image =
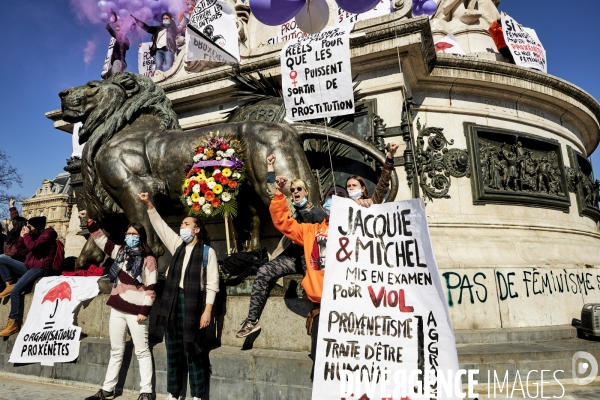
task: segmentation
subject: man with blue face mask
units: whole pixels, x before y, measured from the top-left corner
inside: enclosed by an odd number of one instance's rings
[[[207,387],[210,365],[207,355],[205,329],[210,323],[213,303],[219,288],[219,276],[216,252],[209,246],[210,242],[201,217],[185,217],[181,223],[179,234],[175,233],[162,219],[151,202],[148,193],[140,193],[139,197],[146,204],[151,224],[167,250],[173,255],[158,310],[158,324],[165,327],[165,344],[167,352],[167,390],[169,394],[168,400],[177,400],[185,388],[184,371],[183,364],[187,362],[187,367],[191,394],[194,400],[199,400],[207,394]]]

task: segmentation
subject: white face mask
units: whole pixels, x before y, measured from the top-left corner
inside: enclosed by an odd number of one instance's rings
[[[180,231],[180,238],[186,243],[190,243],[194,238],[194,234],[193,234],[191,229],[189,228],[181,228]]]
[[[363,193],[362,190],[363,189],[350,189],[352,190],[348,190],[348,194],[349,198],[353,200],[357,200],[361,198]]]

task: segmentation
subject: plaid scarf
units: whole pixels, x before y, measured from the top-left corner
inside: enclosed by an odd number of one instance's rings
[[[206,298],[205,291],[203,267],[203,254],[204,244],[200,239],[193,248],[189,263],[186,269],[184,279],[184,322],[183,339],[186,352],[193,355],[201,353],[205,343],[205,330],[199,330],[201,315],[204,309]],[[183,265],[183,261],[187,244],[183,243],[176,251],[172,259],[158,311],[158,324],[165,326],[167,330],[172,331],[176,328],[177,300]]]
[[[141,275],[143,264],[143,258],[139,250],[130,248],[126,245],[122,246],[115,259],[109,268],[108,277],[111,283],[115,283],[119,273],[122,269],[123,262],[126,262],[126,271],[130,272],[134,280],[136,287],[142,286],[143,282]]]

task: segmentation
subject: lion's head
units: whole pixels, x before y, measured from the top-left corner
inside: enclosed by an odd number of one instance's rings
[[[60,93],[63,119],[68,122],[84,122],[79,132],[79,143],[86,143],[82,157],[82,173],[84,177],[84,199],[88,211],[93,218],[98,219],[105,213],[121,213],[122,209],[103,188],[96,175],[94,161],[97,152],[103,145],[128,124],[132,124],[141,114],[153,115],[160,121],[156,131],[180,130],[177,116],[173,110],[171,103],[162,89],[146,76],[132,73],[117,73],[105,81],[90,81],[85,85],[69,89]]]
[[[176,115],[172,110],[170,101],[162,89],[149,78],[140,74],[128,73],[117,73],[107,80],[101,81],[90,81],[85,85],[71,88],[59,93],[61,99],[62,117],[66,122],[83,122],[83,126],[79,132],[79,142],[84,143],[92,136],[102,136],[104,142],[142,113],[155,114],[161,121],[159,130],[180,129]]]

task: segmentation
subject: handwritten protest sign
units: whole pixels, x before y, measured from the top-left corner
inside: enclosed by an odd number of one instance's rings
[[[306,36],[307,34],[297,27],[295,19],[291,20],[278,26],[278,33],[276,37],[271,38],[267,41],[269,45],[270,44],[283,43],[301,36]]]
[[[116,38],[111,38],[103,66],[101,74],[101,78],[104,79],[106,78],[112,66],[111,64],[111,60],[114,46],[116,42]]]
[[[299,37],[287,43],[281,51],[282,84],[286,109],[287,118],[294,121],[329,117],[354,113],[354,99],[352,81],[350,57],[349,38],[350,25],[325,29],[319,33]]]
[[[445,298],[431,244],[423,201],[419,199],[390,203],[363,208],[348,199],[334,197],[327,240],[326,263],[319,326],[312,400],[348,399],[387,399],[416,398],[415,393],[430,393],[424,398],[457,399],[454,388],[448,389],[448,383],[454,386],[459,369],[454,337]]]
[[[353,24],[357,22],[389,14],[393,11],[392,4],[391,0],[380,0],[380,4],[368,11],[360,14],[356,14],[350,13],[344,10],[339,6],[337,12],[337,17],[335,20],[335,25],[346,24]]]
[[[153,77],[156,66],[154,57],[150,53],[151,42],[145,42],[140,45],[138,52],[138,72],[143,75],[150,77]]]
[[[546,52],[533,29],[522,27],[512,18],[503,12],[502,19],[502,27],[505,41],[514,58],[515,64],[520,66],[537,69],[547,73],[547,65]]]
[[[237,18],[235,10],[230,6],[226,0],[199,0],[196,5],[190,17],[190,21],[186,30],[186,61],[200,61],[210,63],[236,63],[240,60],[238,39]]]
[[[81,328],[73,325],[73,314],[80,302],[93,298],[99,293],[97,281],[100,277],[76,277],[57,276],[42,278],[36,285],[32,303],[25,323],[19,333],[8,362],[15,363],[32,363],[39,362],[45,365],[51,365],[56,362],[67,362],[75,360],[79,355],[79,341]]]

